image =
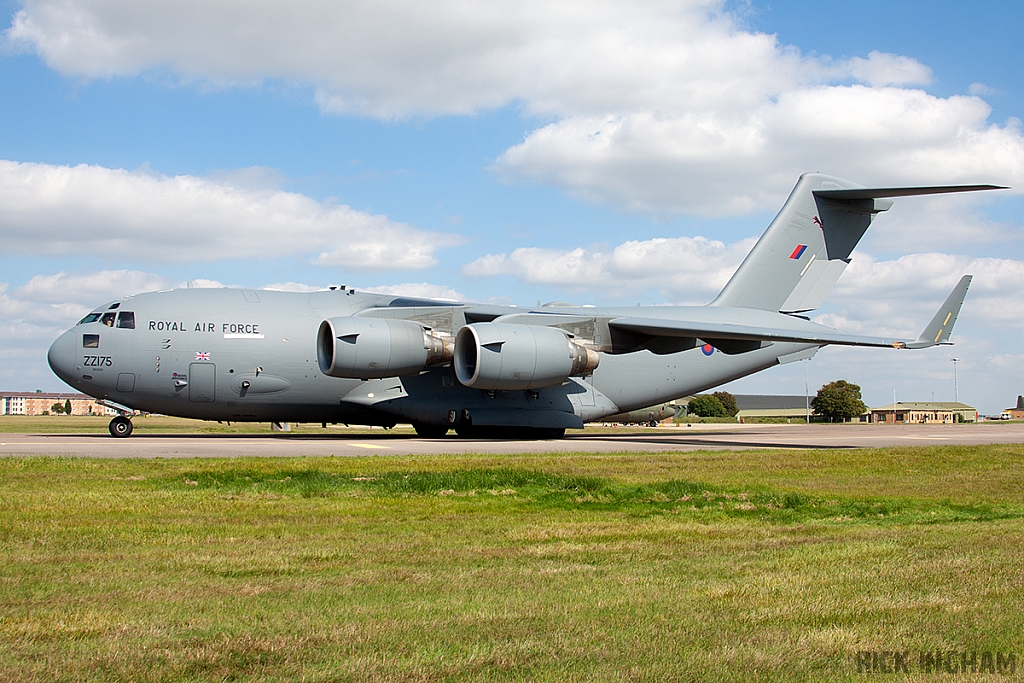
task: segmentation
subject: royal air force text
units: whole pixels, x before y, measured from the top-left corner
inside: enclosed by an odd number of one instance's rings
[[[193,325],[175,321],[158,321],[150,320],[148,326],[149,331],[187,331],[213,333],[220,331],[224,334],[260,334],[259,324],[249,323],[226,323],[198,322]]]

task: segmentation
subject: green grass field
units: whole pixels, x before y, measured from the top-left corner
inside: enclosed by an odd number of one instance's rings
[[[860,680],[853,658],[861,650],[1024,652],[1024,445],[876,450],[693,452],[675,454],[476,456],[189,460],[106,460],[19,457],[0,460],[0,681],[479,681]],[[1011,681],[1024,676],[1024,661],[1013,675],[965,677]],[[966,679],[949,675],[915,674],[921,680]]]

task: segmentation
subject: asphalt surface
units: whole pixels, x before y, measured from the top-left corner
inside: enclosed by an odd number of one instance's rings
[[[261,456],[266,457],[400,455],[427,455],[447,453],[639,452],[766,448],[844,448],[901,446],[1024,443],[1024,422],[951,425],[807,425],[803,424],[739,425],[716,424],[654,428],[569,432],[564,439],[538,441],[461,439],[452,434],[443,439],[426,439],[384,431],[349,435],[339,431],[324,435],[296,434],[136,434],[126,439],[116,439],[104,434],[0,434],[0,456],[57,455],[102,458],[167,458]]]

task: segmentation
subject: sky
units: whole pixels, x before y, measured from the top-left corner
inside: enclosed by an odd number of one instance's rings
[[[519,2],[228,2],[224,0],[0,0],[0,249],[0,390],[66,389],[44,362],[49,343],[95,305],[120,296],[185,284],[305,290],[336,284],[381,292],[527,305],[556,300],[595,305],[700,304],[713,300],[805,171],[822,171],[868,186],[993,183],[1012,189],[971,195],[902,199],[876,220],[815,320],[851,333],[915,338],[963,273],[975,275],[950,346],[918,351],[823,348],[812,361],[779,367],[727,385],[734,393],[803,394],[839,377],[858,384],[872,407],[898,400],[951,400],[957,396],[989,415],[1013,404],[1024,388],[1024,49],[1018,35],[1024,16],[1020,2],[797,2],[793,1]]]

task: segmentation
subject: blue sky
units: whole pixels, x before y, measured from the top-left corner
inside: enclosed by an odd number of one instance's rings
[[[421,6],[396,0],[369,6],[311,2],[301,17],[290,3],[265,3],[241,17],[230,2],[0,2],[5,24],[0,69],[0,389],[62,388],[45,366],[45,348],[58,333],[103,299],[183,282],[299,288],[338,283],[418,294],[529,304],[553,300],[601,304],[703,303],[711,299],[776,212],[801,171],[821,170],[868,185],[991,182],[1015,187],[997,197],[903,199],[873,227],[817,319],[850,332],[915,335],[962,272],[977,276],[954,337],[960,362],[960,397],[990,413],[1009,405],[1024,388],[1024,168],[1021,8],[1015,3],[712,3],[563,3],[557,13],[544,3]],[[909,353],[825,348],[807,367],[812,389],[839,376],[861,384],[868,401],[952,399],[951,348]],[[787,366],[729,385],[736,392],[803,393],[804,368]]]

